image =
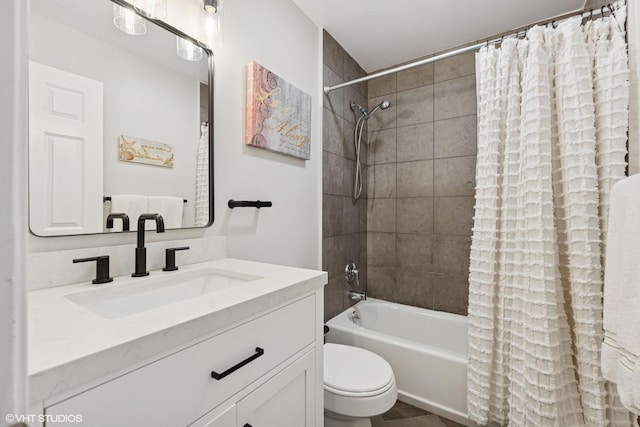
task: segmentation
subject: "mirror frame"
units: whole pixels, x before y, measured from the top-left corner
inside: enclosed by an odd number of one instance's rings
[[[171,229],[166,230],[171,231],[197,229],[204,229],[212,226],[214,222],[214,193],[214,134],[213,130],[214,126],[214,55],[212,50],[206,45],[198,40],[178,29],[161,20],[152,18],[143,12],[138,10],[131,4],[123,0],[109,0],[113,3],[130,10],[145,20],[160,27],[165,30],[188,41],[201,48],[207,56],[209,109],[208,110],[209,132],[209,150],[208,154],[209,168],[209,220],[206,225],[199,227],[183,227]],[[30,214],[29,215],[29,230],[32,235],[41,238],[56,238],[76,236],[117,235],[124,233],[135,233],[138,231],[122,231],[115,233],[102,232],[98,233],[69,234],[54,236],[42,236],[37,234],[31,229]],[[30,212],[31,206],[28,207]]]

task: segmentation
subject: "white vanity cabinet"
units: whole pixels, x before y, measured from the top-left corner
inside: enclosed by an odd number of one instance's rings
[[[239,401],[226,404],[194,423],[191,427],[290,427],[315,426],[315,394],[314,389],[316,385],[315,370],[315,355],[313,349],[309,351],[271,378],[243,397]]]
[[[231,406],[224,406],[221,413],[220,410],[216,410],[215,413],[205,417],[197,423],[191,427],[223,427],[236,426],[237,422],[236,409],[236,405],[232,404]]]
[[[314,395],[313,388],[316,381],[314,374],[314,364],[315,356],[312,352],[308,352],[286,369],[264,384],[259,388],[241,400],[237,405],[237,426],[244,426],[248,424],[254,427],[262,426],[283,427],[293,427],[314,425],[313,412],[314,403],[308,399]]]
[[[235,325],[188,347],[111,380],[50,405],[45,404],[45,414],[49,416],[77,414],[82,416],[83,424],[93,427],[133,427],[156,426],[179,427],[191,425],[198,427],[287,427],[322,426],[322,380],[317,377],[321,374],[322,350],[321,316],[317,313],[322,301],[321,292],[315,292]],[[57,427],[68,424],[56,423]]]

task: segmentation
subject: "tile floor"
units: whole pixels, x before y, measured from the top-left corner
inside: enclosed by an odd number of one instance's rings
[[[372,427],[464,427],[463,425],[399,401],[397,401],[393,408],[381,415],[371,419],[372,423]],[[640,427],[640,415],[637,420]]]
[[[393,408],[387,412],[379,416],[372,418],[372,427],[463,427],[462,425],[447,419],[412,406],[403,402],[397,401]]]

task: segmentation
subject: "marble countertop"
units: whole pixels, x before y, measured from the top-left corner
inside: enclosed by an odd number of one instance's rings
[[[31,402],[40,402],[85,385],[90,386],[97,380],[171,353],[173,349],[190,344],[234,323],[316,290],[327,283],[327,276],[324,272],[227,258],[199,264],[181,266],[179,271],[189,271],[205,267],[258,276],[257,280],[239,284],[229,288],[115,319],[106,319],[69,300],[66,295],[104,287],[126,286],[130,278],[121,277],[106,285],[93,285],[89,282],[28,292],[28,367]],[[151,271],[150,278],[173,274],[161,271]]]

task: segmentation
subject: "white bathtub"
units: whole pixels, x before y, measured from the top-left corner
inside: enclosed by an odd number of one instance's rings
[[[397,381],[399,400],[445,417],[465,425],[476,425],[469,421],[466,414],[468,345],[467,340],[467,318],[463,316],[413,307],[370,298],[348,309],[327,322],[330,329],[326,341],[356,346],[370,350],[380,355],[388,361],[392,367]],[[355,310],[360,320],[351,321]]]

